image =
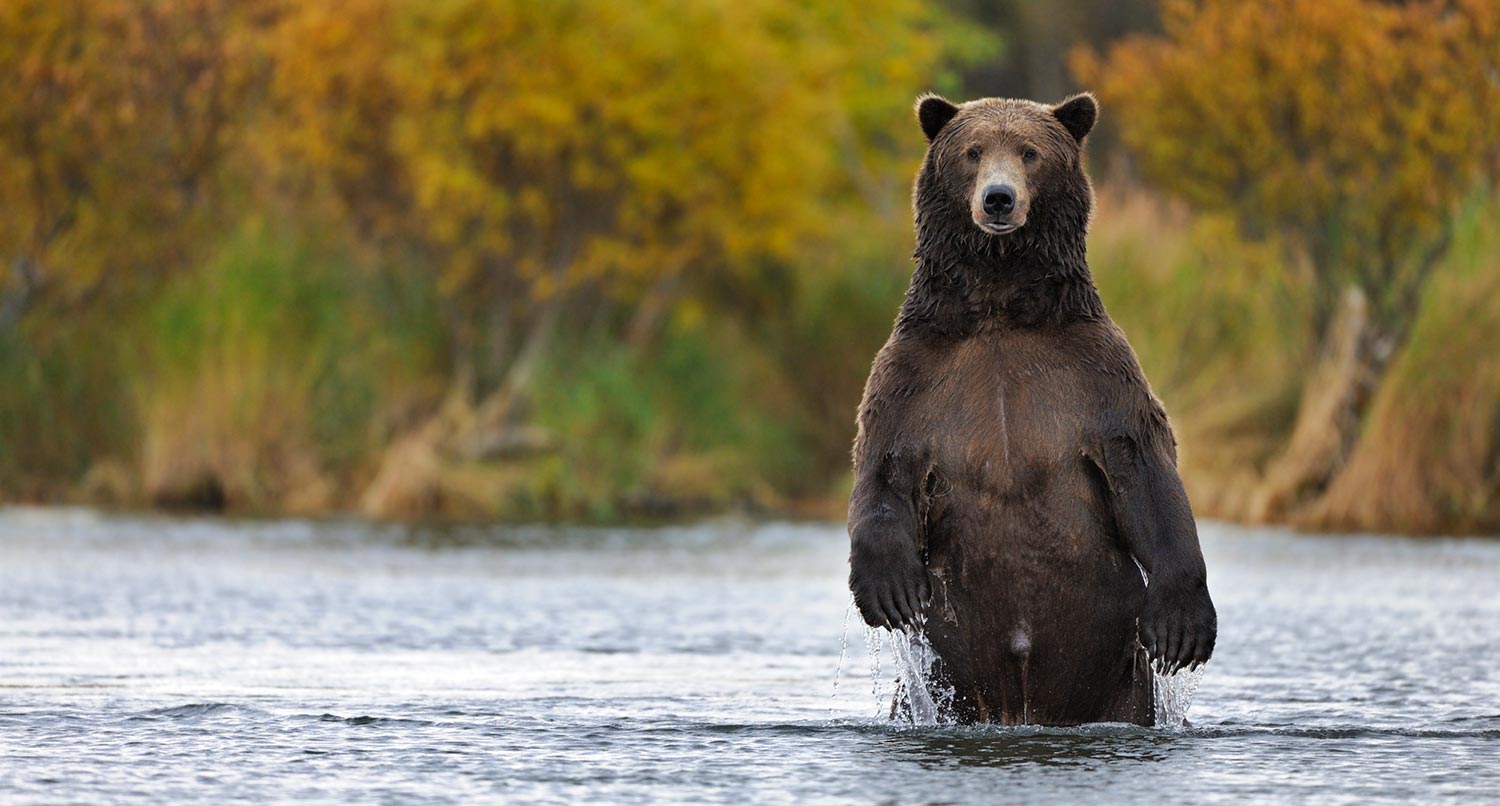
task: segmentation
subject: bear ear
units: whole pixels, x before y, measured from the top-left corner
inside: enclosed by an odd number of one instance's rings
[[[918,98],[916,105],[917,118],[929,143],[933,141],[941,130],[960,111],[957,106],[936,94],[928,93]]]
[[[1064,126],[1077,142],[1081,143],[1094,126],[1098,115],[1098,104],[1093,95],[1087,92],[1070,97],[1053,108],[1053,114]]]

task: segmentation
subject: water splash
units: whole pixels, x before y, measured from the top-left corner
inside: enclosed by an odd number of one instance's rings
[[[876,706],[876,718],[881,719],[903,716],[915,725],[945,725],[955,694],[951,686],[944,686],[935,680],[934,669],[938,656],[922,632],[909,633],[865,626],[864,633],[871,676],[871,696]],[[839,666],[835,673],[833,695],[835,703],[839,694],[843,667],[847,659],[849,625],[856,616],[857,609],[851,600],[846,611],[840,653]],[[883,663],[883,655],[888,645],[894,658],[895,676],[890,679]],[[834,703],[830,704],[830,717],[834,715]]]
[[[885,700],[881,667],[881,655],[884,631],[876,628],[867,626],[865,630],[865,636],[867,651],[869,655],[872,680],[871,693],[877,707],[876,716],[880,718],[882,706]]]
[[[838,700],[842,671],[847,657],[849,625],[856,607],[851,598],[846,610],[841,636],[839,659],[834,676],[829,708],[829,718],[833,719],[835,715],[835,710]]]
[[[1174,728],[1183,728],[1186,724],[1186,715],[1203,676],[1203,666],[1193,670],[1183,669],[1169,676],[1153,670],[1153,685],[1155,708],[1155,723],[1157,727]]]
[[[932,726],[950,724],[955,690],[941,681],[936,673],[937,655],[923,631],[892,631],[865,626],[864,633],[871,674],[871,695],[876,705],[875,718],[903,718],[914,726]],[[1193,670],[1183,669],[1169,676],[1152,669],[1156,726],[1179,730],[1186,725],[1186,716],[1201,682],[1203,671],[1202,667]],[[843,668],[848,659],[849,625],[855,617],[856,608],[851,599],[846,611],[841,638],[839,660],[834,676],[829,715],[833,719],[841,687]],[[896,674],[893,681],[888,681],[883,670],[883,653],[888,643],[893,657]],[[887,693],[888,682],[895,683]]]
[[[898,690],[893,696],[892,712],[906,716],[913,725],[930,726],[949,723],[955,691],[951,686],[945,685],[936,678],[935,669],[938,658],[925,634],[919,631],[892,633],[892,642],[900,684]]]

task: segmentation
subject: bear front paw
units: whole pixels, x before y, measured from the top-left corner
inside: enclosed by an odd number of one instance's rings
[[[1216,642],[1217,624],[1216,612],[1205,586],[1199,583],[1183,589],[1153,582],[1147,590],[1147,605],[1139,623],[1139,637],[1156,669],[1164,674],[1171,675],[1184,668],[1196,668],[1210,659]]]
[[[851,556],[850,587],[856,604],[865,623],[873,627],[884,627],[895,630],[918,625],[922,611],[930,596],[930,591],[925,568],[913,547],[887,544],[882,550],[862,550],[857,545]]]

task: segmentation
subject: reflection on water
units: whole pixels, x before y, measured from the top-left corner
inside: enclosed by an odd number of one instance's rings
[[[7,802],[211,800],[665,802],[1120,802],[1124,801],[1467,802],[1500,792],[1500,650],[1499,543],[1308,537],[1203,524],[1203,538],[1222,626],[1218,653],[1203,675],[1187,727],[1172,731],[1113,725],[1060,729],[908,725],[886,719],[898,677],[897,655],[921,668],[920,645],[885,646],[877,675],[847,614],[845,533],[840,525],[723,523],[658,529],[605,529],[375,526],[351,522],[238,522],[110,517],[75,511],[0,510],[0,800]]]

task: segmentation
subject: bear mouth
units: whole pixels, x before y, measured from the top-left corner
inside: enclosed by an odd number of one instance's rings
[[[1019,228],[1020,225],[1013,223],[1009,223],[989,222],[979,222],[979,227],[990,234],[1001,235],[1007,234]]]

